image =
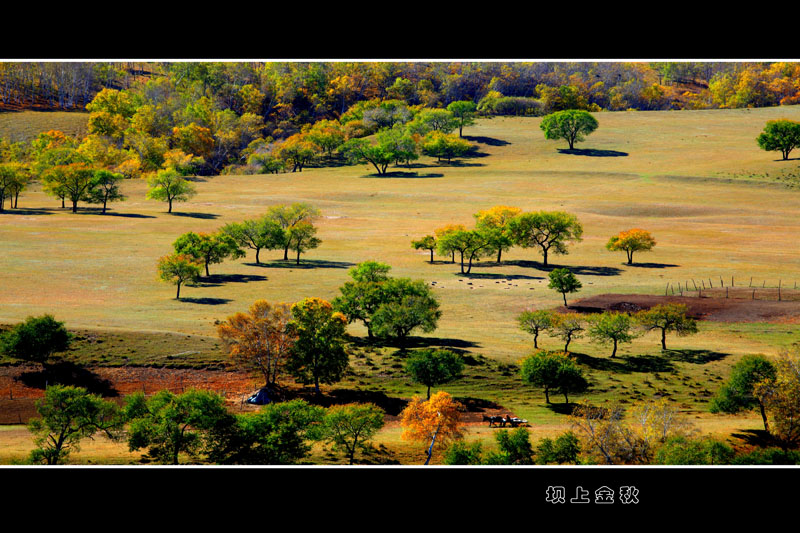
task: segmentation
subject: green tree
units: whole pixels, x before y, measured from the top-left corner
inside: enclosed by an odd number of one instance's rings
[[[568,351],[568,346],[573,339],[580,337],[585,329],[585,318],[578,313],[564,313],[562,314],[557,314],[552,327],[555,334],[565,341],[564,353]]]
[[[450,350],[442,349],[425,349],[416,351],[405,361],[404,369],[411,377],[413,381],[427,386],[427,399],[429,399],[431,387],[454,381],[462,376],[464,365],[463,358]]]
[[[436,238],[432,235],[426,235],[420,239],[412,241],[412,248],[419,250],[419,249],[430,250],[430,263],[433,264],[434,260],[434,252],[437,247],[437,243]]]
[[[581,283],[573,273],[566,268],[559,268],[549,272],[549,280],[548,287],[561,293],[564,299],[564,303],[565,307],[568,307],[566,296],[567,293],[572,293],[576,292],[582,287]]]
[[[289,324],[289,329],[295,338],[287,365],[287,371],[304,384],[313,383],[317,395],[321,394],[320,383],[330,384],[340,380],[348,367],[348,355],[345,349],[343,340],[348,319],[341,313],[335,311],[329,302],[318,298],[310,297],[292,305],[292,320]]]
[[[412,331],[418,328],[427,333],[434,331],[442,314],[439,305],[430,288],[423,280],[412,280],[408,278],[390,278],[383,287],[384,295],[382,302],[371,317],[371,323],[375,334],[379,337],[388,337],[403,343]]]
[[[378,143],[372,144],[367,139],[359,138],[354,138],[345,142],[339,149],[342,154],[353,164],[358,164],[364,162],[371,164],[376,170],[379,175],[385,175],[389,165],[398,160],[403,156],[396,151],[392,145]]]
[[[564,212],[541,212],[523,213],[515,217],[508,222],[508,226],[511,237],[513,243],[526,248],[539,246],[543,255],[543,265],[548,266],[548,254],[568,254],[567,244],[571,242],[578,242],[582,240],[583,228],[575,216]]]
[[[522,427],[511,430],[500,430],[494,434],[499,450],[496,452],[490,452],[484,460],[484,464],[495,465],[530,465],[534,464],[533,457],[533,449],[530,439],[530,434],[529,429]]]
[[[288,248],[296,252],[296,264],[300,265],[300,254],[309,250],[317,248],[323,241],[316,237],[317,229],[310,221],[303,221],[295,224],[287,230]]]
[[[180,289],[183,284],[192,284],[196,282],[200,276],[201,266],[196,258],[187,254],[174,254],[160,257],[157,265],[159,277],[162,281],[176,285],[177,287],[176,299],[180,299]]]
[[[148,455],[161,463],[177,465],[181,454],[187,454],[194,460],[205,450],[208,435],[219,426],[229,424],[231,416],[227,410],[223,397],[210,391],[191,389],[179,395],[163,389],[147,399],[141,391],[128,396],[125,409],[126,417],[130,422],[128,428],[128,443],[130,451],[146,448]]]
[[[492,253],[492,247],[496,241],[495,236],[491,231],[480,229],[473,230],[458,230],[449,232],[440,236],[438,240],[437,249],[441,255],[448,255],[455,252],[459,252],[460,256],[460,266],[462,274],[469,274],[474,261]],[[467,261],[465,270],[465,257]]]
[[[525,383],[538,387],[542,387],[548,404],[551,403],[549,397],[550,392],[555,391],[564,393],[568,404],[568,392],[582,392],[588,387],[588,383],[573,360],[564,352],[556,352],[540,350],[530,355],[523,360],[520,369],[522,378]]]
[[[342,312],[347,318],[349,324],[361,320],[367,329],[369,339],[373,338],[373,331],[371,322],[373,314],[388,299],[384,290],[384,284],[389,278],[388,273],[391,267],[386,264],[373,261],[366,261],[359,264],[349,270],[349,274],[353,280],[347,282],[339,288],[341,295],[335,298],[332,302],[336,310]]]
[[[688,438],[684,436],[677,436],[668,439],[656,450],[653,463],[661,465],[726,465],[732,463],[735,453],[732,447],[726,443],[709,437],[697,439]]]
[[[180,255],[188,255],[195,258],[204,265],[206,276],[209,276],[209,264],[221,263],[226,257],[237,258],[241,257],[245,254],[238,246],[237,242],[229,235],[225,233],[216,233],[212,234],[188,232],[180,236],[173,244],[176,253]]]
[[[589,330],[589,336],[597,342],[605,344],[613,343],[612,358],[616,356],[617,348],[620,343],[631,343],[636,336],[632,330],[634,324],[633,320],[628,314],[613,312],[605,312],[592,318]]]
[[[222,227],[220,231],[233,239],[239,247],[255,250],[255,258],[256,264],[260,264],[259,254],[262,249],[278,249],[284,246],[285,235],[283,230],[277,222],[268,218],[267,215],[259,218],[246,220],[238,223],[229,223]]]
[[[495,206],[489,209],[481,211],[475,214],[476,222],[476,227],[489,233],[492,239],[492,248],[498,249],[497,262],[500,265],[502,252],[507,250],[514,244],[510,230],[509,223],[513,218],[521,213],[521,209],[515,207],[503,206]]]
[[[421,149],[423,154],[433,157],[436,157],[438,161],[445,159],[449,162],[454,158],[464,157],[475,147],[465,140],[453,135],[448,134],[441,131],[435,130],[425,135],[421,142]]]
[[[574,143],[579,142],[584,140],[585,136],[595,131],[599,125],[597,121],[588,111],[573,109],[569,109],[557,112],[544,116],[539,127],[544,131],[545,139],[564,139],[568,142],[570,151],[574,149]]]
[[[44,172],[42,178],[45,191],[54,196],[69,199],[72,203],[72,213],[77,212],[77,202],[82,201],[90,201],[92,188],[95,183],[95,169],[83,163],[73,163],[66,165],[59,165],[51,168]]]
[[[288,260],[288,252],[290,248],[291,242],[289,238],[289,229],[295,225],[302,222],[312,222],[320,216],[320,210],[310,204],[299,202],[288,205],[283,204],[269,207],[266,216],[267,220],[277,223],[284,232],[283,243],[284,256],[282,260]]]
[[[566,431],[554,439],[546,438],[542,438],[538,443],[535,451],[536,463],[540,465],[553,464],[578,464],[581,448],[579,438],[571,431]]]
[[[88,202],[102,204],[102,214],[106,214],[107,204],[110,202],[121,201],[126,198],[122,193],[120,189],[120,184],[124,177],[122,174],[114,173],[103,169],[95,171],[92,185],[89,192]]]
[[[729,377],[726,383],[722,385],[709,405],[709,410],[713,413],[723,412],[728,413],[736,413],[746,410],[758,408],[761,415],[765,430],[769,432],[769,427],[765,404],[762,398],[755,394],[755,385],[761,382],[774,380],[776,376],[776,365],[763,355],[745,355],[732,367]]]
[[[761,148],[768,151],[780,151],[782,155],[782,160],[787,160],[790,152],[795,148],[800,146],[800,122],[793,121],[784,119],[768,121],[762,133],[757,137],[756,141]]]
[[[25,321],[14,326],[0,336],[0,348],[3,354],[19,359],[44,365],[51,359],[54,353],[66,351],[69,347],[72,336],[67,331],[63,322],[56,321],[52,315],[47,314],[37,317],[28,317]]]
[[[459,130],[459,137],[463,137],[463,127],[471,125],[475,123],[475,113],[477,108],[477,104],[471,101],[466,101],[465,100],[452,102],[447,106],[447,110],[450,111],[457,122]]]
[[[148,179],[149,190],[146,197],[150,199],[168,202],[168,213],[172,212],[173,202],[184,202],[196,194],[195,188],[182,176],[176,171],[171,169],[158,172]]]
[[[525,310],[516,318],[522,330],[534,335],[534,348],[538,349],[538,337],[541,332],[546,331],[552,328],[556,317],[554,311],[544,310]]]
[[[463,440],[455,440],[446,450],[442,462],[446,465],[478,465],[482,464],[483,456],[482,444],[479,440],[468,444]]]
[[[334,449],[344,451],[351,465],[354,464],[356,452],[360,449],[366,450],[370,439],[384,426],[384,411],[379,407],[373,404],[354,404],[336,405],[328,408],[323,421],[325,439],[333,444]]]
[[[589,383],[582,371],[572,360],[567,360],[559,367],[558,374],[558,391],[565,396],[565,404],[569,404],[569,394],[573,393],[577,394],[585,392],[589,387]]]
[[[666,333],[673,332],[680,336],[687,336],[698,332],[696,320],[687,316],[688,310],[687,306],[680,304],[660,304],[648,309],[637,312],[635,316],[636,321],[645,329],[649,331],[654,330],[661,330],[661,342],[662,350],[666,350]]]
[[[36,408],[39,418],[34,418],[29,421],[28,428],[33,435],[36,447],[31,453],[31,462],[52,465],[64,463],[70,452],[79,450],[79,442],[87,437],[91,439],[100,432],[110,439],[115,440],[119,438],[118,432],[124,423],[124,419],[118,406],[113,402],[104,400],[99,396],[89,393],[85,388],[70,386],[54,385],[47,388],[43,399],[36,401]]]

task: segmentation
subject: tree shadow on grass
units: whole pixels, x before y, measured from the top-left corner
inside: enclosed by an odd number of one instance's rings
[[[669,349],[663,352],[664,356],[672,360],[697,364],[705,364],[709,362],[720,360],[730,355],[730,354],[709,350],[685,349],[675,350]]]
[[[54,210],[46,209],[14,208],[4,208],[0,213],[0,215],[28,215],[30,216],[35,215],[48,215],[53,214]]]
[[[494,410],[500,409],[502,406],[492,401],[480,398],[466,397],[454,397],[453,399],[463,405],[467,413],[468,412],[483,412],[489,409]]]
[[[457,160],[452,160],[448,162],[444,161],[438,163],[440,167],[457,167],[461,168],[470,167],[480,167],[487,166],[483,163],[465,161],[461,159]],[[470,157],[476,158],[483,156],[477,155],[473,155],[471,156],[464,156],[465,158]]]
[[[609,276],[621,275],[624,271],[616,267],[592,266],[570,265],[561,265],[550,263],[545,266],[541,262],[528,260],[503,260],[500,264],[493,262],[478,263],[481,268],[487,267],[516,266],[524,268],[531,268],[541,270],[545,272],[550,272],[555,269],[562,268],[566,268],[571,272],[576,275]]]
[[[555,403],[545,404],[546,408],[553,412],[557,414],[566,415],[571,415],[577,405],[577,404],[571,402],[569,403]],[[553,393],[551,393],[551,401],[553,401]]]
[[[349,262],[345,262],[321,260],[317,260],[301,259],[299,266],[293,259],[285,261],[279,260],[267,263],[262,263],[258,264],[254,263],[245,263],[249,266],[254,266],[264,268],[306,269],[323,268],[338,268],[342,269],[354,266],[356,264]]]
[[[736,433],[731,433],[731,436],[735,438],[740,439],[746,444],[751,446],[755,446],[760,448],[764,448],[776,445],[775,439],[765,430],[746,429]]]
[[[660,268],[679,267],[680,265],[673,264],[657,263],[639,263],[627,264],[626,262],[625,266],[637,268]]]
[[[118,397],[118,392],[110,381],[102,378],[84,367],[68,361],[60,361],[48,365],[41,370],[22,373],[17,379],[29,387],[43,389],[54,384],[68,385],[82,387],[92,393],[107,397]]]
[[[233,274],[215,274],[201,278],[196,285],[208,287],[215,286],[219,286],[226,283],[246,283],[256,281],[265,281],[269,278],[265,276],[257,275]]]
[[[219,215],[210,213],[186,212],[177,212],[173,211],[170,215],[176,216],[193,218],[204,219],[215,219],[219,217]]]
[[[671,362],[660,356],[650,356],[646,355],[634,356],[618,356],[614,358],[606,357],[594,357],[586,354],[570,352],[570,355],[580,364],[596,370],[625,374],[635,372],[649,373],[654,372],[670,372],[674,370],[674,366]]]
[[[513,280],[524,279],[541,280],[546,278],[539,276],[533,276],[518,274],[473,273],[465,274],[458,273],[457,276],[469,279],[506,279]]]
[[[392,178],[415,179],[440,178],[444,177],[444,174],[440,173],[424,173],[397,171],[393,171],[382,174],[370,174],[360,177],[363,178]]]
[[[373,403],[385,411],[387,415],[394,416],[398,416],[408,404],[408,400],[388,396],[384,393],[379,391],[346,389],[334,389],[326,392],[324,389],[322,395],[317,395],[312,386],[295,391],[292,397],[303,399],[312,404],[327,407],[334,405],[353,403]]]
[[[463,139],[472,142],[489,145],[490,146],[505,146],[511,144],[510,142],[499,139],[489,137],[481,136],[464,136]]]
[[[621,157],[628,156],[628,153],[619,151],[612,150],[590,149],[558,149],[559,153],[572,155],[576,155],[594,157]]]
[[[219,305],[231,302],[233,300],[225,298],[215,298],[207,297],[197,298],[187,297],[183,297],[179,301],[196,304],[211,305]]]

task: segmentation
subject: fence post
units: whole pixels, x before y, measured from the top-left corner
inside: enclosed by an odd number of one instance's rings
[[[709,278],[709,284],[710,288],[713,288],[713,284],[711,280],[711,278]]]
[[[752,275],[750,279],[749,287],[752,287],[752,279],[753,281]]]
[[[720,274],[719,279],[720,277],[720,283],[721,287],[724,287],[724,283],[722,278]]]
[[[730,288],[726,287],[726,300],[729,296],[729,289]]]
[[[696,289],[697,291],[697,287],[695,282],[693,278],[692,281],[695,291]]]

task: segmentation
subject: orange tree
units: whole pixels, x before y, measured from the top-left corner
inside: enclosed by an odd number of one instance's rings
[[[447,392],[441,391],[432,395],[429,400],[425,401],[415,396],[401,414],[401,425],[403,429],[401,436],[404,439],[429,443],[425,465],[429,464],[436,442],[446,443],[463,438],[463,429],[460,417],[460,411],[463,407],[460,403],[456,402]]]
[[[649,251],[655,246],[656,241],[648,231],[636,228],[629,230],[620,232],[617,236],[613,236],[606,245],[606,248],[611,251],[625,251],[627,255],[627,264],[633,264],[633,253],[637,251]]]

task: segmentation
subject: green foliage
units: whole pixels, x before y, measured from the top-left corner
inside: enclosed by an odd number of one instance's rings
[[[164,170],[158,172],[147,180],[150,188],[147,194],[147,198],[150,199],[168,202],[168,212],[172,213],[172,206],[173,202],[184,202],[196,194],[195,188],[182,176],[176,170]]]
[[[310,221],[301,221],[288,228],[285,235],[288,243],[288,247],[296,252],[296,264],[300,265],[300,254],[309,250],[316,248],[322,243],[321,239],[316,237],[317,229]]]
[[[768,448],[764,449],[755,449],[751,451],[737,455],[730,462],[731,465],[800,465],[800,450],[786,450],[778,448]]]
[[[143,393],[135,393],[128,397],[125,412],[129,422],[128,433],[128,444],[131,451],[146,448],[148,455],[160,463],[177,465],[181,454],[188,454],[194,461],[206,450],[209,435],[222,426],[230,424],[230,415],[225,406],[224,398],[214,392],[192,389],[182,394],[178,395],[163,389],[149,398],[145,398]]]
[[[548,276],[549,280],[548,287],[562,293],[564,300],[564,305],[568,307],[565,294],[577,292],[582,287],[581,283],[573,273],[566,268],[559,268],[551,271]]]
[[[513,243],[525,248],[539,246],[543,255],[543,265],[547,266],[549,253],[558,254],[568,254],[567,244],[571,242],[578,242],[582,240],[583,228],[576,216],[563,212],[551,212],[542,211],[538,212],[523,213],[510,220],[508,226],[511,237]]]
[[[383,300],[371,317],[371,323],[375,334],[379,337],[388,337],[402,342],[414,330],[418,328],[427,333],[434,331],[441,316],[439,305],[430,288],[423,280],[412,280],[408,278],[390,278],[383,287]]]
[[[283,230],[277,222],[265,216],[259,218],[246,220],[238,223],[229,223],[222,227],[220,231],[233,239],[239,247],[254,249],[256,253],[255,257],[256,264],[260,264],[260,259],[259,254],[262,249],[279,249],[283,247],[285,242],[285,235]]]
[[[47,314],[37,317],[28,317],[25,321],[14,326],[0,336],[0,348],[3,354],[26,361],[44,364],[52,357],[54,353],[66,351],[69,347],[72,336],[67,332],[63,322],[56,321],[52,315]]]
[[[615,357],[619,343],[630,343],[637,337],[632,330],[634,323],[633,319],[627,313],[605,312],[597,316],[593,317],[589,331],[589,336],[597,342],[605,344],[612,343],[614,348],[610,357]]]
[[[267,220],[276,223],[283,231],[282,245],[284,252],[283,260],[288,260],[288,252],[293,243],[290,234],[291,228],[299,224],[304,223],[311,224],[314,220],[320,216],[320,210],[309,204],[301,202],[297,202],[290,205],[281,204],[270,207],[265,216]],[[314,230],[303,229],[297,232],[297,237],[302,236],[304,240],[300,241],[300,246],[302,247],[306,238],[313,237]]]
[[[659,304],[647,310],[642,310],[635,315],[635,319],[641,326],[647,330],[653,330],[657,329],[661,331],[661,338],[662,350],[666,350],[666,333],[673,332],[680,336],[687,336],[698,332],[696,320],[687,316],[688,308],[682,304]]]
[[[482,464],[483,456],[482,445],[480,441],[476,441],[468,445],[464,440],[456,440],[445,450],[442,462],[446,465],[478,465]]]
[[[572,431],[568,431],[563,433],[554,439],[546,438],[542,438],[537,445],[535,452],[536,464],[542,465],[551,464],[579,464],[579,455],[581,450],[580,441]]]
[[[438,238],[437,248],[440,255],[449,255],[455,252],[459,252],[460,256],[460,266],[462,274],[470,274],[473,261],[479,259],[492,253],[492,249],[496,242],[496,236],[493,231],[482,228],[471,230],[457,230],[445,233]],[[465,257],[467,261],[465,270]]]
[[[773,362],[762,355],[744,355],[732,368],[726,384],[722,385],[709,405],[710,412],[738,413],[743,410],[759,408],[766,429],[769,429],[764,405],[759,397],[754,393],[754,388],[757,383],[767,380],[774,380],[776,376],[776,368]]]
[[[436,238],[432,235],[426,235],[420,239],[412,241],[412,248],[419,250],[419,249],[430,250],[430,263],[434,263],[433,254],[437,247],[437,243]]]
[[[756,141],[761,148],[768,151],[780,151],[782,155],[782,160],[787,160],[790,152],[795,148],[800,147],[800,122],[783,119],[768,121],[762,133],[757,137]]]
[[[430,398],[430,387],[450,382],[460,378],[464,367],[463,357],[449,350],[441,349],[424,349],[415,351],[406,361],[404,368],[414,381],[427,386],[427,398]]]
[[[567,395],[571,392],[584,392],[588,387],[588,383],[576,363],[563,352],[553,352],[540,350],[530,355],[523,360],[520,369],[522,380],[527,384],[538,387],[542,387],[548,404],[550,403],[549,394],[554,391],[561,392],[565,395],[566,404],[570,402]]]
[[[388,166],[394,162],[401,159],[402,155],[394,150],[394,146],[382,144],[371,144],[368,140],[359,138],[349,139],[338,149],[351,164],[357,164],[365,162],[373,165],[379,175],[384,175]]]
[[[453,135],[451,135],[439,130],[435,130],[426,134],[421,141],[421,149],[423,154],[436,158],[440,161],[445,158],[449,163],[452,159],[462,157],[474,150],[474,146],[465,140]]]
[[[204,264],[206,276],[209,276],[209,264],[221,263],[225,258],[230,257],[235,259],[243,256],[244,252],[239,248],[237,243],[229,234],[221,232],[212,234],[188,232],[180,236],[173,244],[176,253],[180,255],[187,255],[193,257],[203,264]]]
[[[484,464],[493,465],[530,465],[534,464],[533,457],[533,449],[530,440],[530,434],[528,428],[520,427],[512,430],[501,430],[495,433],[495,438],[499,448],[499,452],[490,452],[484,460]]]
[[[528,333],[534,335],[534,348],[538,348],[538,338],[539,334],[552,328],[556,319],[555,312],[548,310],[525,310],[517,318],[520,328]]]
[[[183,284],[193,284],[199,279],[201,271],[201,265],[196,257],[186,254],[176,254],[165,256],[160,258],[157,265],[159,277],[162,281],[176,285],[177,287],[176,299],[180,299],[180,289]]]
[[[447,107],[447,109],[452,115],[458,124],[459,132],[459,137],[463,137],[463,127],[475,124],[475,114],[477,106],[474,102],[464,100],[451,102]]]
[[[36,447],[31,453],[31,462],[51,465],[64,463],[70,452],[79,450],[79,443],[82,439],[91,438],[100,431],[107,437],[116,440],[124,421],[121,411],[114,402],[104,400],[99,396],[89,393],[85,388],[59,385],[53,385],[46,389],[44,398],[36,402],[36,410],[40,417],[31,419],[27,427],[33,435]]]
[[[587,111],[574,109],[568,109],[563,111],[559,111],[546,116],[542,120],[540,127],[543,131],[546,139],[564,139],[568,141],[570,151],[574,149],[574,143],[585,140],[585,136],[596,130],[598,126],[597,120]]]
[[[115,173],[105,170],[97,170],[94,174],[93,182],[89,191],[88,203],[97,203],[103,205],[102,213],[105,214],[108,202],[121,201],[126,197],[121,193],[120,184],[125,177],[121,174]]]
[[[735,452],[731,446],[724,442],[711,438],[694,439],[683,436],[677,436],[669,439],[659,447],[655,454],[653,463],[664,465],[724,465],[731,464],[734,459]]]
[[[347,404],[331,406],[326,412],[323,423],[324,439],[332,443],[335,450],[343,451],[348,458],[350,465],[354,464],[356,452],[360,449],[364,450],[368,448],[368,442],[384,424],[384,411],[379,407],[373,404]]]

